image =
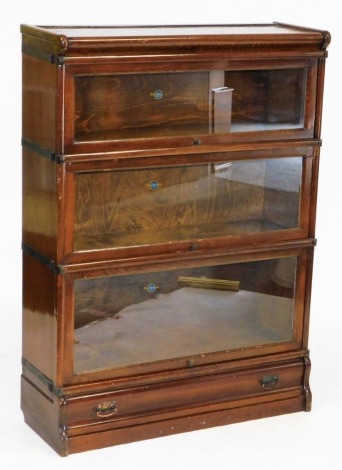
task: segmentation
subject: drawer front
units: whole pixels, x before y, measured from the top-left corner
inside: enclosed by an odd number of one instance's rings
[[[146,414],[154,414],[192,408],[238,400],[302,387],[304,368],[302,360],[296,360],[289,364],[268,366],[250,370],[245,370],[182,380],[169,383],[150,385],[120,391],[97,394],[93,396],[71,398],[67,400],[66,413],[66,421],[68,425],[79,425],[94,422],[104,422],[108,420],[127,419]]]

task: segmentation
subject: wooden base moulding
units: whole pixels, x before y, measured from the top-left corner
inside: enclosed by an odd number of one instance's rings
[[[309,411],[311,407],[311,394],[309,384],[310,362],[308,355],[279,363],[275,362],[257,367],[246,367],[228,372],[168,381],[163,383],[146,384],[117,390],[106,389],[96,393],[92,392],[75,395],[68,389],[53,392],[48,387],[44,390],[39,388],[39,379],[29,373],[29,369],[24,368],[22,379],[22,408],[26,422],[51,446],[62,456],[77,452],[190,431],[300,411]]]

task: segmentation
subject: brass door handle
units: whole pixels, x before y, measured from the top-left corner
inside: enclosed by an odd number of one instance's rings
[[[105,418],[113,415],[118,411],[117,408],[115,400],[110,402],[102,402],[97,405],[94,409],[98,417],[103,418]]]
[[[279,386],[279,376],[275,375],[266,375],[268,376],[263,376],[259,381],[259,382],[264,389],[274,389]]]

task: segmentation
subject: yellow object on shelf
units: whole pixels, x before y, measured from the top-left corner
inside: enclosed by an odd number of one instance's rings
[[[240,281],[230,280],[215,279],[211,279],[204,277],[191,277],[179,276],[178,281],[180,284],[196,288],[215,289],[220,290],[235,291],[239,291],[240,287]]]

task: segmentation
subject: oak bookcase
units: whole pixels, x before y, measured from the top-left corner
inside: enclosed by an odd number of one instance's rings
[[[61,455],[175,433],[310,409],[308,333],[313,259],[324,71],[330,35],[324,31],[276,23],[260,25],[174,26],[160,27],[92,27],[22,26],[23,78],[23,364],[21,405],[26,422]]]

